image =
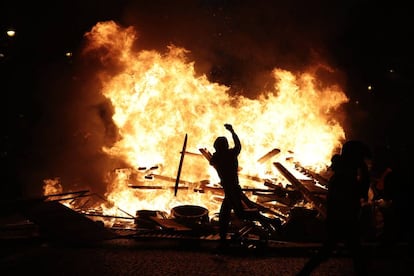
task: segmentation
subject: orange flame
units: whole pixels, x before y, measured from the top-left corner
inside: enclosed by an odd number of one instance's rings
[[[45,196],[49,195],[58,194],[63,192],[63,188],[61,184],[59,176],[55,178],[51,179],[46,179],[42,182],[44,183],[43,188],[43,193]]]
[[[132,213],[140,209],[168,210],[180,204],[194,204],[204,206],[211,211],[218,211],[220,201],[212,199],[214,194],[194,192],[201,180],[209,179],[211,183],[217,183],[218,178],[204,157],[198,154],[200,148],[212,149],[213,140],[218,136],[227,136],[231,142],[231,136],[222,125],[231,123],[242,141],[242,151],[239,159],[241,174],[262,177],[275,173],[270,159],[265,165],[256,161],[274,147],[282,150],[277,158],[292,157],[303,165],[319,170],[326,168],[332,154],[345,138],[344,130],[333,115],[348,100],[337,84],[319,90],[320,85],[312,72],[294,73],[278,68],[271,71],[276,85],[253,100],[241,95],[231,96],[226,86],[210,82],[206,76],[196,74],[193,62],[187,60],[188,50],[171,45],[165,53],[147,50],[136,51],[132,48],[138,37],[133,28],[122,28],[113,21],[97,23],[86,35],[88,41],[85,54],[99,53],[100,61],[109,68],[100,72],[103,87],[102,93],[114,106],[113,120],[118,128],[120,139],[111,147],[102,149],[109,155],[123,159],[131,166],[111,173],[111,184],[106,195],[109,200],[114,202],[124,210]],[[180,179],[190,182],[187,190],[179,190],[177,196],[172,195],[174,182],[151,176],[160,175],[175,178],[185,134],[188,134],[187,151],[195,154],[186,154]],[[131,184],[159,186],[163,189],[132,189]],[[241,179],[241,185],[258,185],[247,179]],[[116,65],[117,73],[112,70]]]

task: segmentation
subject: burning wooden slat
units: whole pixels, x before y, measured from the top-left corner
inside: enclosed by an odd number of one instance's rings
[[[263,163],[265,162],[279,153],[280,153],[280,149],[276,148],[273,149],[266,154],[260,158],[259,158],[257,162],[262,164]]]
[[[325,220],[326,217],[326,209],[323,203],[319,198],[315,196],[304,186],[302,184],[298,179],[285,168],[282,164],[278,162],[273,162],[274,165],[282,174],[297,190],[301,192],[304,197],[308,202],[313,203],[313,204],[315,208]]]
[[[303,167],[298,163],[295,163],[295,167],[299,168],[297,169],[299,170],[305,174],[310,176],[316,180],[322,185],[326,187],[328,186],[328,179],[327,179],[319,174]]]
[[[287,197],[287,195],[281,195],[276,193],[276,192],[269,193],[257,192],[252,193],[257,196],[258,196],[258,202],[263,203],[274,201],[283,204],[287,206],[293,206],[296,202]]]
[[[179,184],[187,185],[185,186],[172,186],[152,185],[128,185],[128,187],[136,189],[188,189],[190,185],[196,185],[192,182],[183,180],[179,180]],[[176,180],[176,178],[155,174],[151,174],[151,175],[153,178],[162,180],[170,182],[175,182]]]
[[[204,157],[205,157],[209,162],[212,156],[212,154],[205,148],[200,148],[199,150]]]
[[[152,190],[157,189],[186,189],[190,188],[186,186],[185,187],[181,186],[179,186],[177,188],[174,186],[164,186],[146,185],[128,185],[129,188],[138,189],[148,189]]]
[[[317,184],[314,179],[311,179],[307,180],[301,180],[302,184],[311,192],[314,194],[317,194],[323,196],[327,194],[327,187],[322,186]]]
[[[167,176],[156,174],[150,174],[156,179],[158,179],[171,182],[175,182],[176,180],[176,178],[174,178]],[[194,183],[189,181],[183,180],[180,179],[179,182],[180,184],[189,185],[194,184]]]
[[[183,152],[187,155],[199,157],[200,157],[204,156],[200,153],[197,153],[188,151]]]
[[[156,165],[149,168],[145,167],[139,167],[137,168],[139,172],[140,171],[144,171],[144,173],[147,173],[151,171],[157,170],[159,167]]]
[[[87,196],[87,195],[89,192],[89,190],[80,190],[82,191],[70,192],[55,194],[50,194],[43,196],[43,199],[49,201],[59,201],[73,199],[80,197],[82,197]],[[55,199],[52,199],[53,198]]]

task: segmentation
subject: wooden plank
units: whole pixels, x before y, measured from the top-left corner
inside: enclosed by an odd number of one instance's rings
[[[326,209],[324,203],[317,197],[312,194],[304,185],[279,162],[274,162],[273,164],[292,185],[300,192],[301,192],[304,197],[308,202],[313,203],[313,204],[315,208],[325,220],[326,216]]]
[[[178,188],[178,187],[180,180],[180,176],[182,168],[184,157],[185,155],[187,142],[188,136],[189,135],[185,134],[185,137],[181,154],[178,170],[176,179],[174,192],[174,196],[176,196]]]
[[[273,149],[266,154],[260,158],[259,158],[257,162],[262,164],[263,163],[265,162],[279,153],[280,153],[280,149],[275,148]]]
[[[212,156],[212,154],[205,148],[200,148],[199,150],[204,157],[205,157],[209,162]]]

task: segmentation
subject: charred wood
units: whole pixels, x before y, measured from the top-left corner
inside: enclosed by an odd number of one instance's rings
[[[298,163],[295,163],[295,166],[298,170],[306,175],[307,175],[318,181],[321,185],[327,187],[328,185],[328,179],[315,172],[311,171],[313,170],[307,169],[305,168]]]
[[[275,166],[282,174],[298,191],[302,193],[303,197],[309,202],[313,204],[315,209],[316,209],[323,218],[326,218],[326,209],[324,204],[321,200],[321,199],[313,195],[304,185],[279,162],[272,163],[275,165]]]

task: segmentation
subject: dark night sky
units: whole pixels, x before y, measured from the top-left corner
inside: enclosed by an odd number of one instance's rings
[[[127,1],[94,0],[90,1],[38,1],[31,3],[20,0],[0,3],[0,52],[5,55],[0,60],[0,72],[2,76],[2,96],[8,98],[1,115],[8,127],[2,137],[2,164],[7,164],[6,176],[12,181],[26,182],[46,177],[40,173],[16,178],[22,168],[30,167],[32,172],[58,162],[78,163],[79,169],[93,163],[80,177],[90,182],[101,181],[93,176],[85,177],[109,165],[98,156],[89,156],[96,149],[77,151],[67,137],[74,134],[69,132],[76,128],[69,118],[72,110],[81,108],[86,103],[97,106],[98,117],[105,121],[109,116],[104,103],[87,98],[72,80],[78,69],[77,53],[81,49],[84,33],[88,31],[99,21],[114,20],[124,26],[135,25],[140,37],[140,48],[164,50],[170,43],[189,49],[196,62],[196,69],[208,75],[211,81],[216,81],[243,91],[249,91],[248,97],[261,89],[261,75],[275,67],[291,70],[303,70],[321,57],[332,67],[343,73],[343,86],[351,101],[347,108],[349,115],[349,132],[351,136],[365,140],[380,151],[391,149],[399,155],[405,154],[412,139],[407,127],[411,118],[409,96],[412,92],[413,82],[411,76],[413,69],[412,15],[406,1],[394,1],[383,3],[376,1],[275,1],[239,0]],[[15,28],[18,34],[10,40],[4,33],[9,27]],[[63,175],[72,173],[56,167],[56,174]],[[74,55],[70,60],[63,55],[67,51],[73,51]],[[16,190],[5,188],[6,193],[21,193]],[[368,85],[374,85],[371,93],[367,89]],[[81,91],[73,95],[74,86]],[[68,148],[72,149],[72,155],[66,154]]]

